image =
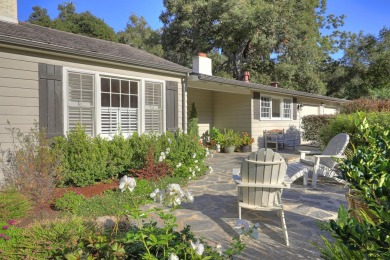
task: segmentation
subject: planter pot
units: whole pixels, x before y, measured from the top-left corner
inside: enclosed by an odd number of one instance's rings
[[[244,152],[250,152],[250,145],[245,145],[241,147],[241,151]]]
[[[230,154],[234,153],[235,147],[236,146],[227,146],[224,148],[225,152],[226,153]]]

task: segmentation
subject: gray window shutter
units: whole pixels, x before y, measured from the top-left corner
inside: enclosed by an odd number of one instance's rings
[[[297,98],[293,98],[293,102],[292,106],[294,107],[292,107],[293,113],[293,120],[297,120]]]
[[[178,82],[172,81],[166,81],[166,130],[171,132],[179,130],[178,129]]]
[[[39,125],[40,129],[45,128],[47,134],[47,138],[51,138],[55,136],[63,135],[63,114],[62,91],[62,67],[48,64],[39,63],[39,71],[38,69],[39,77]]]
[[[259,120],[260,120],[260,93],[258,92],[253,92],[253,118]]]

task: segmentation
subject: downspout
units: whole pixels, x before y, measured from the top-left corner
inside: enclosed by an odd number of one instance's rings
[[[186,120],[187,116],[186,109],[186,92],[187,84],[189,76],[189,72],[187,72],[187,76],[184,80],[184,78],[182,78],[182,127],[183,133],[186,133],[187,131],[187,127]]]

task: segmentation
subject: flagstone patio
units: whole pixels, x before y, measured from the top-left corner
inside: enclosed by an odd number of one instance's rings
[[[302,180],[298,179],[290,188],[283,191],[282,199],[284,204],[286,221],[290,243],[289,247],[285,246],[279,217],[276,212],[257,212],[243,209],[243,219],[260,224],[259,239],[245,238],[246,248],[243,253],[234,259],[315,259],[320,257],[318,250],[311,243],[321,241],[320,235],[327,237],[330,235],[318,228],[318,222],[336,218],[338,208],[340,204],[346,205],[345,194],[347,190],[342,185],[338,184],[327,178],[319,178],[316,189],[302,186]],[[179,228],[189,224],[196,235],[204,238],[211,244],[220,243],[225,248],[237,234],[233,227],[238,217],[236,187],[232,179],[232,168],[237,168],[248,153],[240,153],[228,154],[218,153],[206,161],[207,165],[213,167],[213,172],[190,182],[186,188],[192,192],[195,197],[194,204],[185,204],[174,213],[178,219]],[[290,163],[299,157],[298,155],[280,152]]]

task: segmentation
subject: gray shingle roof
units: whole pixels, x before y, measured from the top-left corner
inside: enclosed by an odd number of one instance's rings
[[[305,92],[275,87],[254,83],[230,79],[213,76],[191,73],[190,81],[194,76],[200,80],[213,82],[232,85],[235,86],[244,87],[259,91],[263,91],[277,93],[286,94],[294,96],[306,97],[340,103],[348,102],[350,101],[342,99],[326,96]]]
[[[0,21],[0,43],[5,43],[46,50],[49,50],[62,53],[71,54],[102,60],[118,62],[126,64],[139,66],[175,72],[184,73],[191,72],[191,69],[187,68],[125,44],[121,44],[66,32],[56,30],[23,22],[17,24]]]

